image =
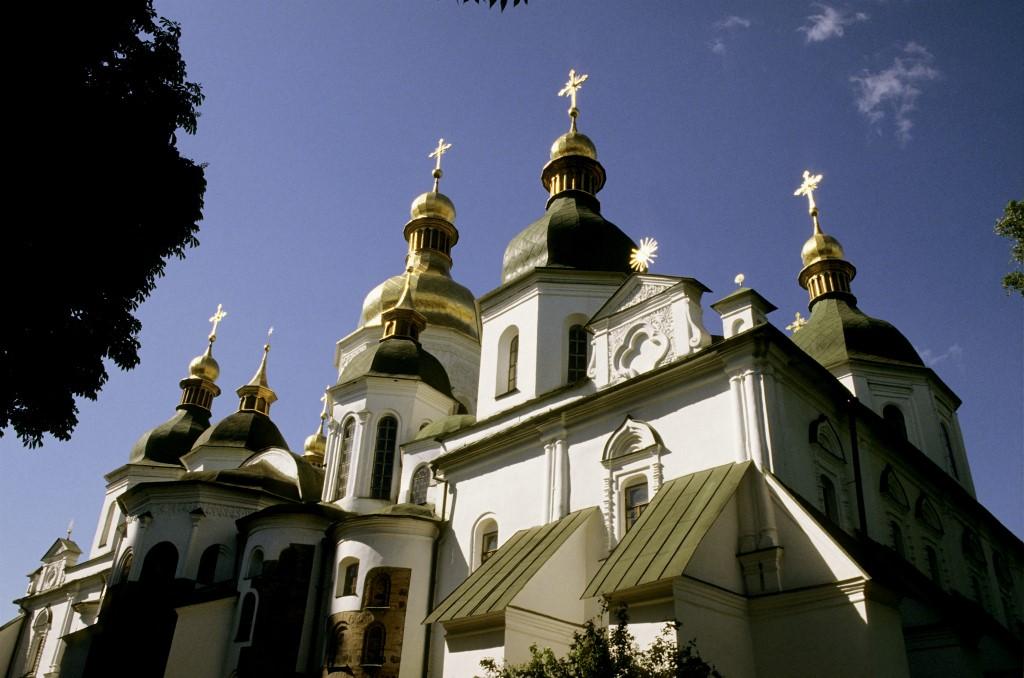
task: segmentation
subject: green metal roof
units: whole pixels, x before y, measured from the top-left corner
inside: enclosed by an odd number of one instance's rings
[[[540,569],[558,550],[566,540],[592,516],[599,512],[596,506],[574,512],[559,520],[545,525],[518,531],[444,600],[426,619],[424,623],[443,622],[498,613],[504,610]]]
[[[673,479],[661,487],[650,504],[612,552],[587,587],[583,598],[609,594],[680,576],[702,540],[734,493],[751,461],[720,466]]]

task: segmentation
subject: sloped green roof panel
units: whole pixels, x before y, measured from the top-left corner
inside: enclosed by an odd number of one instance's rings
[[[540,569],[576,530],[599,510],[595,507],[591,507],[570,514],[562,519],[545,525],[518,531],[446,598],[427,618],[424,623],[443,622],[492,614],[504,610]]]
[[[605,595],[680,576],[700,543],[735,492],[743,476],[751,465],[750,461],[711,468],[671,480],[659,490],[648,507],[614,550],[588,585],[582,597]]]

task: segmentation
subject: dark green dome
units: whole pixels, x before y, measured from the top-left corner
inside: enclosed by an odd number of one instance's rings
[[[193,449],[206,445],[244,448],[256,452],[272,447],[288,449],[287,444],[276,425],[263,413],[252,411],[239,411],[230,415],[205,431],[195,442]]]
[[[886,321],[870,317],[844,298],[821,298],[814,303],[807,324],[792,335],[793,342],[822,365],[828,367],[854,359],[920,366],[925,366],[919,355],[903,334],[895,327]]]
[[[630,273],[629,261],[631,252],[637,246],[621,229],[601,216],[599,200],[591,194],[581,191],[570,190],[559,193],[550,200],[544,215],[514,237],[507,247],[503,258],[502,281],[508,283],[539,267],[566,267],[584,270]]]
[[[296,501],[318,501],[320,497],[319,489],[322,485],[323,473],[298,459],[297,464],[305,465],[305,470],[300,465],[300,471],[305,471],[308,476],[297,480],[289,477],[265,461],[239,468],[189,472],[181,477],[180,481],[202,481],[262,490]]]
[[[195,442],[210,425],[210,413],[207,409],[192,405],[180,405],[170,419],[145,433],[134,443],[130,454],[129,463],[136,464],[150,462],[170,464],[179,464],[179,458],[190,450]]]
[[[381,341],[374,347],[367,349],[351,360],[342,372],[339,383],[345,383],[366,376],[402,377],[419,379],[443,394],[454,399],[449,378],[443,366],[438,359],[422,348],[419,342],[396,336]]]

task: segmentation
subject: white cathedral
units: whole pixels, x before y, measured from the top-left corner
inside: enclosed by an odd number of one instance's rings
[[[977,502],[956,413],[960,401],[893,325],[862,312],[851,286],[856,272],[836,238],[823,233],[813,195],[820,178],[804,173],[813,233],[803,246],[799,284],[809,292],[810,317],[790,335],[767,322],[772,303],[743,286],[705,308],[706,287],[690,277],[646,273],[652,242],[637,243],[604,216],[597,195],[607,180],[593,141],[576,129],[575,91],[583,79],[572,75],[565,91],[573,97],[570,131],[556,139],[540,176],[548,194],[545,212],[506,245],[500,287],[477,298],[449,274],[458,234],[453,203],[439,191],[441,144],[433,189],[412,202],[405,269],[368,293],[357,327],[335,345],[336,383],[327,390],[320,428],[294,453],[270,417],[275,394],[267,379],[268,346],[253,380],[239,388],[237,411],[211,420],[220,369],[212,354],[219,312],[206,351],[190,363],[172,418],[142,435],[123,464],[106,475],[106,494],[91,544],[57,539],[32,574],[17,617],[0,628],[0,676],[223,678],[227,676],[460,678],[478,675],[482,658],[523,662],[532,644],[564,652],[587,620],[614,623],[615,611],[626,605],[631,632],[645,645],[670,621],[726,678],[1020,676],[1024,544]]]

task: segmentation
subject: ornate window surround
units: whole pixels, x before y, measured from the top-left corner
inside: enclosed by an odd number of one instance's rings
[[[648,501],[652,500],[663,482],[663,467],[660,457],[666,452],[659,434],[649,423],[627,416],[622,423],[609,437],[602,455],[602,463],[608,471],[604,481],[604,494],[603,511],[608,539],[608,547],[612,549],[625,532],[625,491],[631,486],[642,480],[648,484]]]

